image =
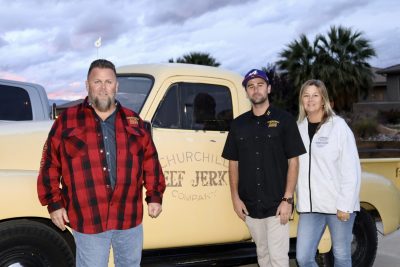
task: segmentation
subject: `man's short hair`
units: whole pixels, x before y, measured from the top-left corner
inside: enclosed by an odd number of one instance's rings
[[[87,76],[88,78],[91,72],[94,68],[100,68],[104,69],[105,68],[113,70],[114,74],[117,75],[115,66],[112,62],[105,59],[98,59],[94,61],[93,61],[90,66],[88,72]]]

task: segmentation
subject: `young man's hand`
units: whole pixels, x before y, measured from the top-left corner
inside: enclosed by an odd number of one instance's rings
[[[276,213],[277,214],[275,215],[280,217],[280,223],[284,225],[284,224],[288,223],[289,220],[292,213],[292,205],[285,201],[281,201],[280,205],[279,205]]]
[[[234,209],[237,215],[244,221],[245,221],[246,216],[249,214],[245,205],[241,199],[239,198],[235,198],[233,201],[233,203]]]

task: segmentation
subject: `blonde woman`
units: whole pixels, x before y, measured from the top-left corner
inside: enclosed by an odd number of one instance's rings
[[[299,110],[298,127],[307,152],[299,157],[300,167],[297,188],[297,210],[300,215],[298,229],[296,255],[298,263],[301,267],[316,266],[315,256],[320,239],[326,226],[328,226],[331,234],[335,266],[351,266],[351,252],[352,230],[355,218],[355,212],[360,210],[359,197],[361,168],[354,136],[344,120],[335,114],[331,107],[326,87],[321,80],[308,80],[302,85],[299,96]]]

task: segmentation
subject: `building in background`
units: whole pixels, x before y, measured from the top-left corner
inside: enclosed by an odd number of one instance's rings
[[[354,104],[353,107],[354,112],[365,112],[375,114],[379,111],[388,111],[392,110],[396,111],[400,111],[400,63],[386,68],[373,68],[372,70],[374,75],[373,80],[373,86],[369,91],[366,99],[360,99],[360,102]]]

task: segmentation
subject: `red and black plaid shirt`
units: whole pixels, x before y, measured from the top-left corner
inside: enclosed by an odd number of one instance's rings
[[[143,122],[136,113],[117,104],[115,124],[116,150],[116,182],[114,190],[111,188],[100,122],[93,108],[88,104],[87,97],[82,104],[68,109],[56,119],[44,147],[39,175],[37,184],[39,199],[42,205],[47,205],[49,212],[62,208],[66,208],[72,228],[79,232],[91,234],[113,229],[121,230],[137,226],[142,222],[143,214],[142,191],[143,185],[146,189],[146,201],[160,203],[165,189],[165,179],[158,158],[157,152],[149,131],[144,128]]]

